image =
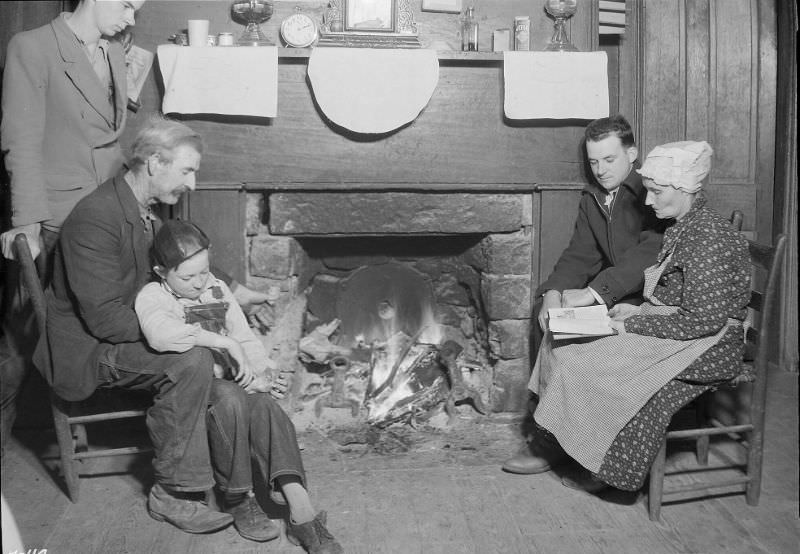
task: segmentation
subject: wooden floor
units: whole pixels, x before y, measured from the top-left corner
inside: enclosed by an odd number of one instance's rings
[[[748,507],[742,495],[722,495],[696,502],[681,502],[664,505],[661,523],[649,522],[643,496],[619,492],[590,496],[563,487],[555,473],[518,477],[500,471],[500,462],[519,447],[519,424],[508,419],[462,420],[450,432],[400,429],[368,446],[363,435],[312,429],[300,435],[314,503],[328,512],[329,528],[350,553],[633,553],[797,553],[800,540],[800,520],[798,516],[798,376],[790,374],[771,375],[768,405],[764,479],[760,506]],[[15,516],[27,549],[47,549],[48,554],[77,553],[302,553],[283,538],[262,545],[240,538],[232,528],[209,535],[188,535],[149,518],[143,506],[152,476],[147,460],[118,460],[114,466],[97,467],[108,474],[81,479],[81,502],[69,503],[54,472],[56,451],[51,433],[20,424],[8,448],[2,467],[2,490]],[[712,459],[742,456],[736,446],[714,443]],[[680,463],[691,454],[680,450],[671,453],[671,462]],[[271,517],[285,516],[267,504]]]

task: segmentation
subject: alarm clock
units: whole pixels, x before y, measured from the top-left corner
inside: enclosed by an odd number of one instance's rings
[[[318,33],[317,23],[309,16],[303,13],[294,13],[282,21],[280,28],[280,34],[284,42],[291,47],[302,48],[310,46],[316,40]]]

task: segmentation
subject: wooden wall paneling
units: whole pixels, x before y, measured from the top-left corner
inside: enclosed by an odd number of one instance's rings
[[[549,276],[562,252],[568,245],[574,229],[582,187],[573,185],[565,185],[561,187],[554,186],[551,190],[546,189],[535,195],[539,197],[537,218],[539,222],[540,233],[535,241],[538,246],[538,252],[535,258],[539,274],[535,284],[536,288]]]
[[[626,32],[619,38],[618,59],[618,112],[626,116],[634,131],[635,140],[640,149],[640,159],[645,155],[643,140],[643,83],[646,67],[646,62],[644,54],[645,43],[644,24],[645,20],[644,11],[644,2],[640,0],[626,1]]]
[[[643,159],[654,146],[682,138],[685,105],[684,100],[680,95],[684,72],[684,66],[680,56],[681,23],[683,19],[682,1],[676,2],[651,1],[646,3],[643,11],[644,19],[642,23],[645,47],[642,53],[644,61],[640,84],[642,109],[642,127],[639,139],[639,144]]]
[[[756,211],[755,229],[756,235],[762,242],[771,242],[776,235],[773,231],[774,207],[782,204],[783,198],[775,195],[776,133],[777,98],[779,93],[777,86],[778,78],[778,20],[777,7],[775,2],[757,2],[752,3],[754,34],[757,38],[757,68],[756,81],[758,89],[755,107],[759,113],[756,125],[755,156]]]
[[[771,3],[751,0],[680,0],[675,2],[650,1],[633,10],[633,26],[639,25],[639,40],[622,44],[621,56],[635,57],[637,53],[644,62],[638,66],[641,76],[638,83],[631,78],[635,70],[621,64],[621,70],[628,72],[627,78],[621,77],[621,104],[637,114],[641,127],[639,142],[643,158],[655,145],[678,140],[708,140],[715,149],[713,168],[706,191],[712,206],[725,215],[735,209],[745,210],[745,230],[751,232],[770,226],[770,220],[763,212],[771,210],[772,157],[774,152],[774,60],[774,43],[774,21],[758,11],[769,13]],[[631,96],[640,98],[631,102]]]
[[[9,41],[13,35],[19,32],[32,29],[48,23],[62,11],[68,10],[71,3],[66,0],[42,0],[37,2],[15,1],[0,1],[0,61],[4,68],[7,46]]]
[[[686,3],[685,33],[686,43],[685,47],[686,57],[686,96],[685,127],[684,136],[688,139],[692,137],[709,137],[711,128],[709,120],[713,112],[709,109],[710,79],[710,61],[714,56],[713,39],[711,35],[709,16],[709,0],[699,0]]]
[[[238,190],[209,190],[205,189],[187,193],[182,199],[177,211],[180,218],[190,220],[199,226],[208,236],[212,244],[212,265],[225,271],[242,283],[247,283],[245,222],[246,194]]]
[[[781,284],[781,336],[779,366],[784,370],[798,372],[798,361],[800,357],[798,350],[798,215],[797,116],[798,101],[797,90],[797,34],[798,8],[796,3],[786,2],[777,7],[778,43],[777,100],[776,167],[775,187],[773,192],[774,204],[773,234],[786,233],[787,237],[784,277]]]
[[[752,22],[756,14],[751,9],[751,0],[726,0],[722,3],[712,0],[711,5],[711,19],[713,42],[710,49],[714,71],[711,86],[711,109],[714,114],[712,134],[708,137],[715,150],[714,163],[711,180],[716,183],[753,184],[755,177],[755,154],[758,111],[757,79],[758,64],[757,39],[752,32]]]

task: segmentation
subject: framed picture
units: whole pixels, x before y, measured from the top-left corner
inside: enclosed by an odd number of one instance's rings
[[[461,13],[463,7],[462,4],[462,0],[421,0],[421,7],[422,11],[453,13]]]
[[[416,8],[416,0],[329,0],[323,19],[318,46],[338,46],[372,48],[417,48],[421,47],[418,37],[417,27],[413,13]]]
[[[345,32],[395,32],[395,0],[345,0],[344,4],[345,8],[344,27]]]

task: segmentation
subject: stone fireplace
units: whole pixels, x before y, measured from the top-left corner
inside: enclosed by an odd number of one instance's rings
[[[296,372],[288,404],[299,427],[318,423],[364,421],[387,424],[402,419],[430,416],[453,404],[447,398],[455,377],[472,396],[469,402],[457,402],[449,418],[487,412],[518,411],[525,406],[529,359],[533,233],[531,221],[531,195],[522,184],[485,192],[485,187],[458,185],[435,191],[385,189],[358,185],[355,190],[331,190],[322,186],[311,190],[272,190],[246,193],[247,283],[262,290],[280,291],[273,306],[275,320],[264,339],[275,360]],[[457,375],[449,374],[442,358],[442,344],[457,351]],[[402,409],[389,410],[399,398]]]

